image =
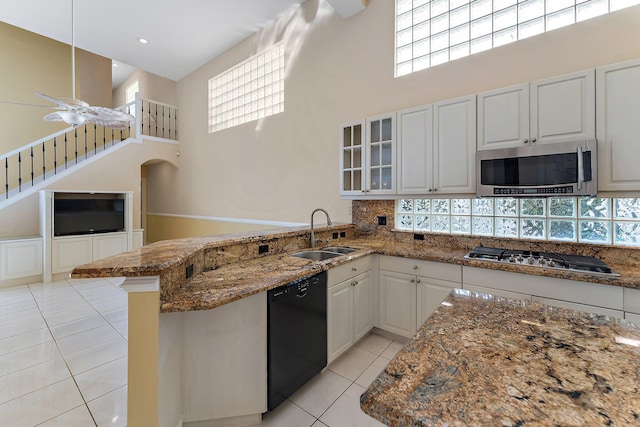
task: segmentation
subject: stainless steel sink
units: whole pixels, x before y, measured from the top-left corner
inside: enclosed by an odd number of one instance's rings
[[[336,257],[351,253],[358,250],[358,249],[351,248],[347,247],[331,246],[320,249],[311,249],[298,252],[291,254],[293,256],[318,261],[322,261]]]
[[[336,252],[330,252],[322,250],[307,250],[309,251],[304,251],[293,253],[292,256],[308,259],[316,261],[322,261],[344,255]]]
[[[329,247],[326,247],[321,249],[322,251],[333,252],[341,254],[348,254],[357,251],[358,249],[351,248],[347,247],[342,247],[333,246]]]

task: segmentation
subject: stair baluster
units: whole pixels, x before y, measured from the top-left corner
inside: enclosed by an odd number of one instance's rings
[[[4,198],[8,199],[9,195],[9,172],[8,158],[5,158],[5,191],[6,197]]]
[[[58,138],[54,137],[54,175],[57,174],[57,139]]]
[[[30,148],[31,166],[31,179],[32,187],[34,184],[34,160],[33,147]]]

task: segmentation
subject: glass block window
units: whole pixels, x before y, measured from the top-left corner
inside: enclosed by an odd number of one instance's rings
[[[640,4],[640,0],[396,0],[396,17],[395,53],[396,59],[395,76],[397,77],[532,36],[634,5]]]
[[[487,236],[601,244],[640,246],[640,198],[600,198],[596,197],[582,198],[560,197],[556,198],[491,198],[469,199],[464,198],[442,199],[402,199],[396,201],[396,229],[423,233],[427,232],[466,235]]]
[[[208,124],[210,133],[273,115],[284,111],[284,45],[279,43],[210,79],[208,84],[209,114]]]

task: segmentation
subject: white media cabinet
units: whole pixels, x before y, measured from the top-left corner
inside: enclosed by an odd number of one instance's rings
[[[113,255],[122,252],[134,249],[133,220],[133,192],[116,192],[62,191],[58,192],[46,190],[40,192],[40,230],[43,246],[43,258],[42,269],[43,281],[50,281],[58,274],[70,272],[74,267]],[[93,195],[111,195],[124,200],[124,231],[90,234],[59,236],[54,236],[54,201],[56,197],[56,193],[68,195],[75,194],[79,197]]]

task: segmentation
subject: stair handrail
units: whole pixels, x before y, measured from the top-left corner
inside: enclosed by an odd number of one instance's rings
[[[74,130],[73,126],[69,127],[55,133],[39,139],[31,143],[18,148],[11,151],[7,153],[0,155],[0,161],[36,146],[54,138],[56,138]]]
[[[77,164],[83,160],[98,153],[98,148],[106,149],[109,142],[112,146],[122,141],[131,140],[138,143],[142,143],[144,139],[174,144],[178,144],[177,115],[178,107],[173,105],[149,99],[143,99],[137,91],[134,100],[114,109],[127,112],[135,116],[125,130],[119,130],[120,138],[116,136],[118,131],[112,128],[110,132],[111,139],[107,140],[107,127],[93,125],[93,150],[89,150],[90,146],[87,142],[87,124],[75,127],[71,126],[41,138],[5,153],[0,154],[0,162],[4,167],[4,184],[0,192],[4,193],[4,200],[9,199],[12,192],[23,193],[22,187],[30,182],[32,188],[39,179],[45,180],[50,173],[57,174],[58,168],[63,166],[65,171],[72,163]],[[72,150],[67,157],[67,135],[71,135]],[[56,156],[56,149],[59,145],[64,147],[64,156]],[[84,149],[78,145],[80,134],[84,130]],[[98,137],[97,128],[101,128],[103,133],[100,145]],[[53,147],[53,158],[49,157],[45,158],[45,152],[51,153],[51,143]],[[145,113],[148,123],[144,123],[145,119]],[[43,154],[36,156],[36,152]]]

